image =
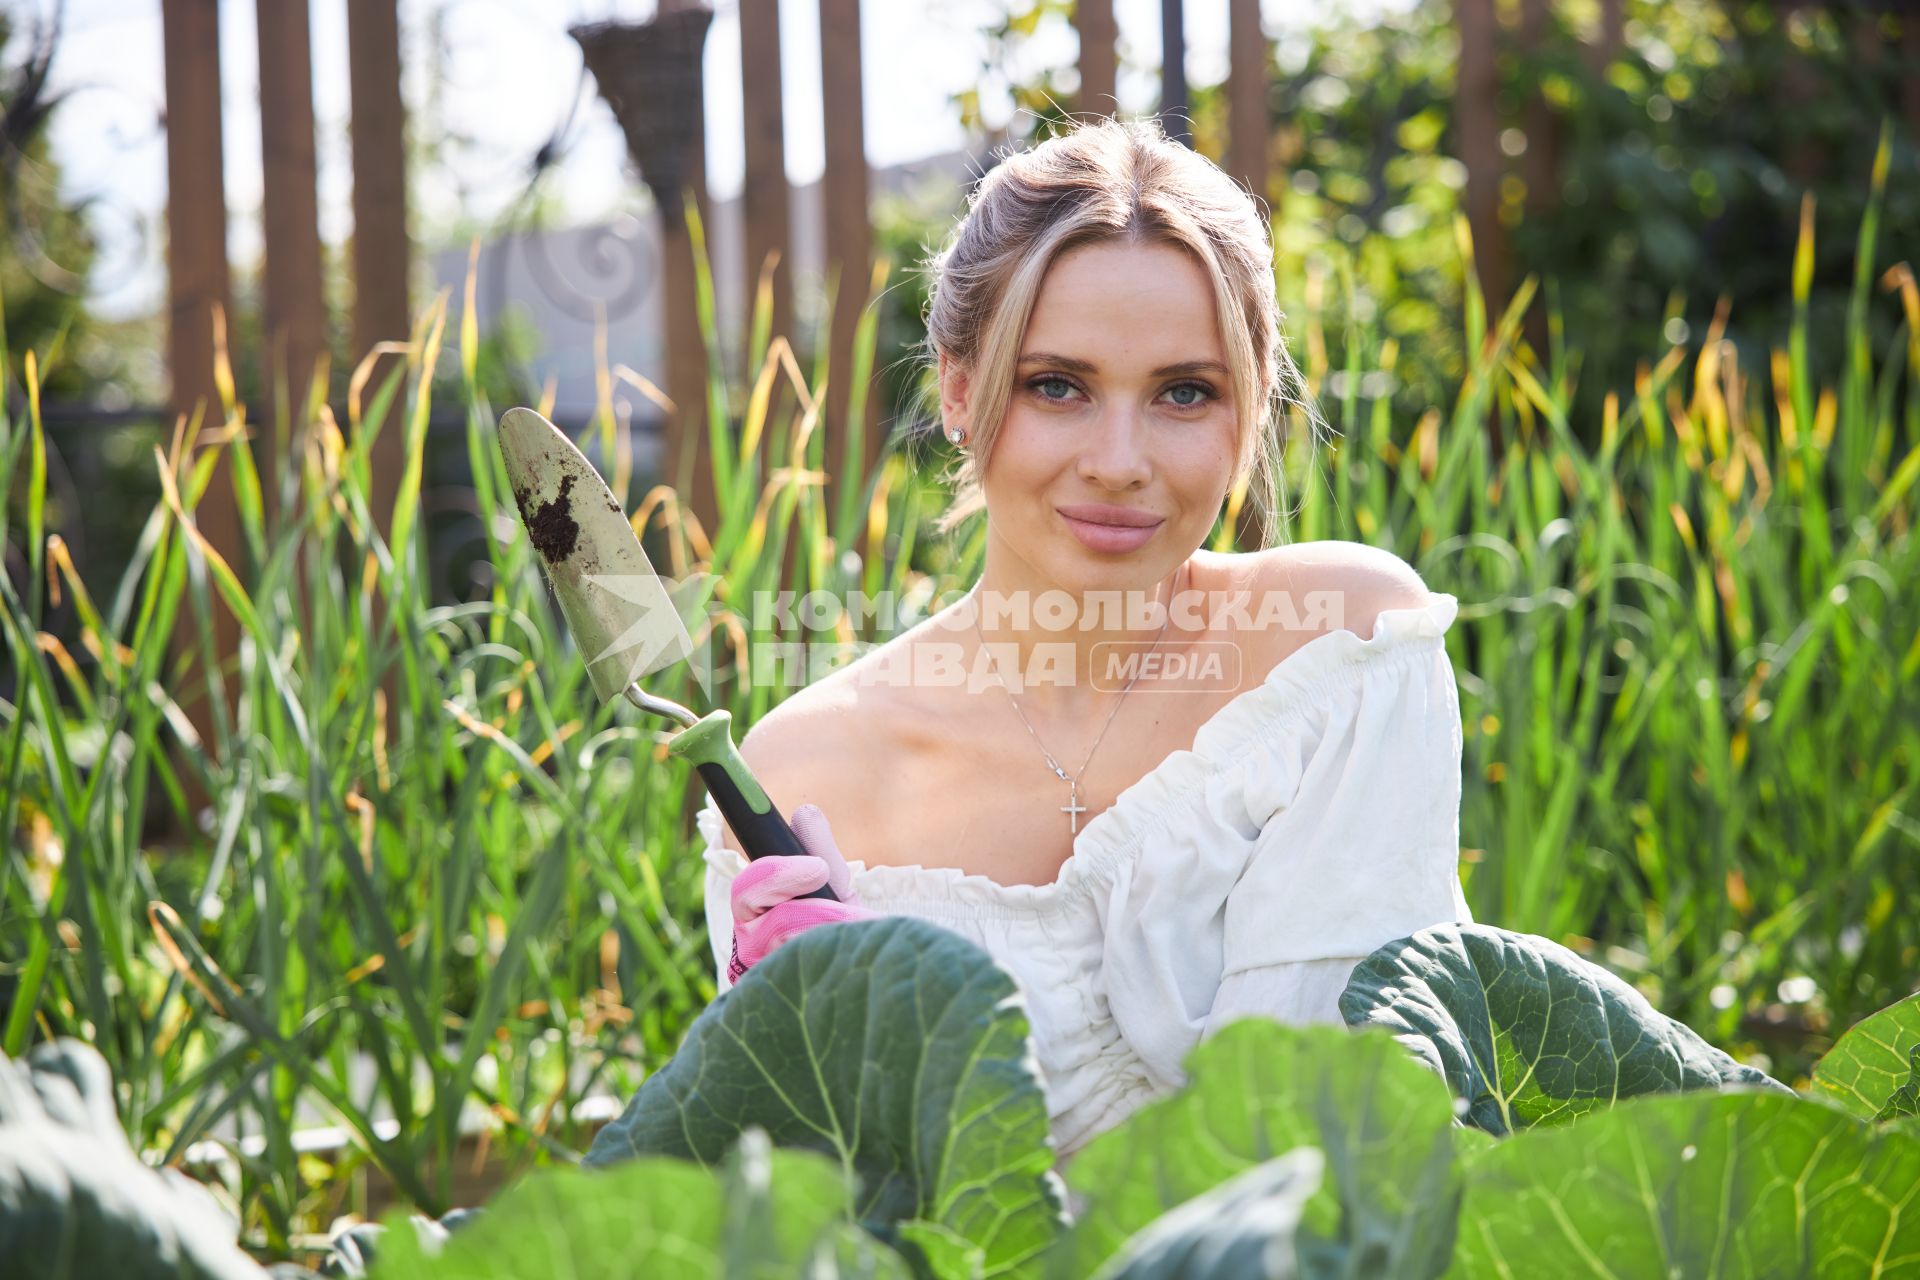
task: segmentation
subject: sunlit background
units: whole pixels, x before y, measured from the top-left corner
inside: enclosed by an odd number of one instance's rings
[[[1461,877],[1477,920],[1564,942],[1745,1063],[1799,1085],[1842,1029],[1910,994],[1920,963],[1920,336],[1920,14],[1911,0],[1826,5],[1758,0],[721,0],[685,58],[636,49],[699,18],[694,1],[14,0],[0,8],[0,277],[7,363],[0,419],[0,827],[0,1051],[77,1035],[109,1060],[121,1122],[141,1152],[219,1184],[257,1255],[300,1256],[341,1215],[468,1204],[531,1164],[565,1158],[672,1050],[713,996],[689,771],[638,718],[596,702],[507,502],[493,432],[505,408],[539,404],[600,464],[663,572],[717,582],[700,639],[727,657],[712,695],[745,727],[792,688],[748,679],[746,654],[777,639],[745,607],[754,591],[890,592],[912,611],[978,571],[982,525],[935,533],[950,455],[915,416],[926,261],[989,168],[1077,114],[1151,115],[1258,195],[1273,219],[1275,285],[1309,401],[1288,416],[1281,537],[1385,546],[1461,603],[1447,641],[1462,699]],[[1235,492],[1209,545],[1252,546],[1262,494]]]

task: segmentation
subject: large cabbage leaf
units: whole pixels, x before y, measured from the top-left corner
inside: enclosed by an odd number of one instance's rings
[[[1011,978],[971,941],[923,919],[891,916],[810,929],[785,943],[701,1014],[673,1058],[644,1083],[620,1118],[597,1136],[586,1163],[599,1166],[641,1155],[668,1155],[714,1163],[750,1125],[765,1129],[776,1145],[809,1148],[835,1157],[859,1187],[856,1214],[878,1237],[895,1244],[900,1223],[917,1219],[939,1224],[980,1249],[985,1276],[1004,1274],[1046,1249],[1064,1224],[1064,1189],[1055,1173],[1045,1098],[1038,1077],[1024,1004]]]
[[[1247,1277],[1292,1280],[1300,1274],[1295,1251],[1295,1235],[1307,1204],[1321,1182],[1325,1158],[1315,1148],[1303,1147],[1252,1168],[1160,1217],[1130,1240],[1125,1250],[1095,1274],[1094,1280],[1243,1280]]]
[[[482,1216],[441,1240],[406,1229],[403,1213],[390,1220],[371,1273],[376,1280],[706,1280],[719,1275],[742,1280],[780,1280],[801,1275],[828,1280],[906,1280],[905,1262],[849,1222],[849,1191],[836,1163],[803,1151],[775,1151],[760,1130],[749,1130],[716,1170],[663,1156],[637,1159],[606,1170],[562,1169],[535,1173],[501,1193]]]
[[[1893,1092],[1873,1118],[1877,1121],[1893,1121],[1920,1117],[1920,1045],[1916,1045],[1909,1052],[1909,1063],[1906,1078]]]
[[[1452,1145],[1453,1105],[1444,1085],[1383,1032],[1356,1033],[1340,1026],[1290,1027],[1260,1016],[1232,1021],[1192,1050],[1183,1064],[1190,1078],[1181,1092],[1148,1104],[1077,1153],[1065,1171],[1082,1213],[1048,1263],[1050,1277],[1083,1280],[1151,1221],[1253,1167],[1303,1145],[1324,1150],[1328,1176],[1309,1200],[1297,1247],[1305,1275],[1357,1275],[1435,1276],[1446,1267],[1461,1187]]]
[[[236,1245],[236,1228],[204,1190],[181,1175],[148,1168],[134,1153],[118,1123],[109,1068],[96,1051],[78,1041],[64,1040],[38,1046],[18,1063],[0,1055],[0,1260],[6,1280],[264,1280],[266,1272]]]
[[[1639,1094],[1748,1086],[1791,1092],[1760,1071],[1740,1064],[1677,1021],[1660,1013],[1622,979],[1550,940],[1481,924],[1432,926],[1377,950],[1357,966],[1340,1000],[1340,1012],[1351,1026],[1385,1026],[1420,1059],[1443,1074],[1454,1093],[1467,1102],[1466,1122],[1498,1135],[1540,1124],[1560,1123]]]
[[[1920,1263],[1920,1139],[1892,1130],[1879,1131],[1821,1102],[1770,1092],[1639,1097],[1571,1126],[1533,1129],[1507,1138],[1471,1159],[1452,1277],[1490,1276],[1751,1278],[1870,1277],[1912,1273]]]
[[[1864,1119],[1886,1120],[1920,1111],[1915,1094],[1920,1091],[1920,995],[1913,995],[1861,1021],[1849,1029],[1813,1069],[1810,1093]]]

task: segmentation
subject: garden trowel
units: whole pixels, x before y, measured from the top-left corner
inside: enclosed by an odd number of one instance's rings
[[[632,524],[598,472],[564,433],[536,411],[513,407],[500,420],[499,441],[521,518],[574,640],[585,657],[593,690],[602,703],[621,695],[640,709],[675,720],[681,727],[668,744],[668,751],[692,761],[749,859],[808,852],[738,754],[730,734],[731,713],[723,708],[700,716],[683,705],[640,689],[639,679],[688,657],[694,646],[676,604],[653,569]],[[825,886],[806,897],[836,898]]]

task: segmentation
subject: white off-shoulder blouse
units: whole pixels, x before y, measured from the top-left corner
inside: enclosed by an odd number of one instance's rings
[[[1442,640],[1459,607],[1451,594],[1431,593],[1425,605],[1380,612],[1370,638],[1335,629],[1306,642],[1202,724],[1190,749],[1176,749],[1082,828],[1054,883],[1010,886],[956,869],[849,863],[859,899],[876,912],[925,917],[974,941],[1011,974],[1025,999],[1057,1151],[1061,1160],[1153,1098],[1184,1085],[1183,1060],[1192,1047],[1235,1016],[1259,1014],[1293,1024],[1341,1021],[1336,1003],[1354,966],[1375,948],[1431,924],[1472,921],[1458,877],[1462,729],[1455,675]],[[722,843],[723,818],[709,796],[696,821],[706,844],[705,907],[720,990],[726,990],[732,931],[730,885],[746,859]]]

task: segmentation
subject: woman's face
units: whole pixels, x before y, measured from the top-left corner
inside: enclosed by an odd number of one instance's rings
[[[1235,410],[1213,297],[1205,270],[1188,252],[1172,245],[1102,242],[1077,247],[1055,259],[1043,281],[1023,340],[1006,415],[982,477],[992,538],[1028,564],[1030,573],[1070,590],[1139,586],[1167,576],[1209,535],[1231,482],[1235,456]],[[942,398],[951,419],[965,423],[965,379],[942,358]],[[1108,522],[1129,520],[1148,527],[1123,530]]]

